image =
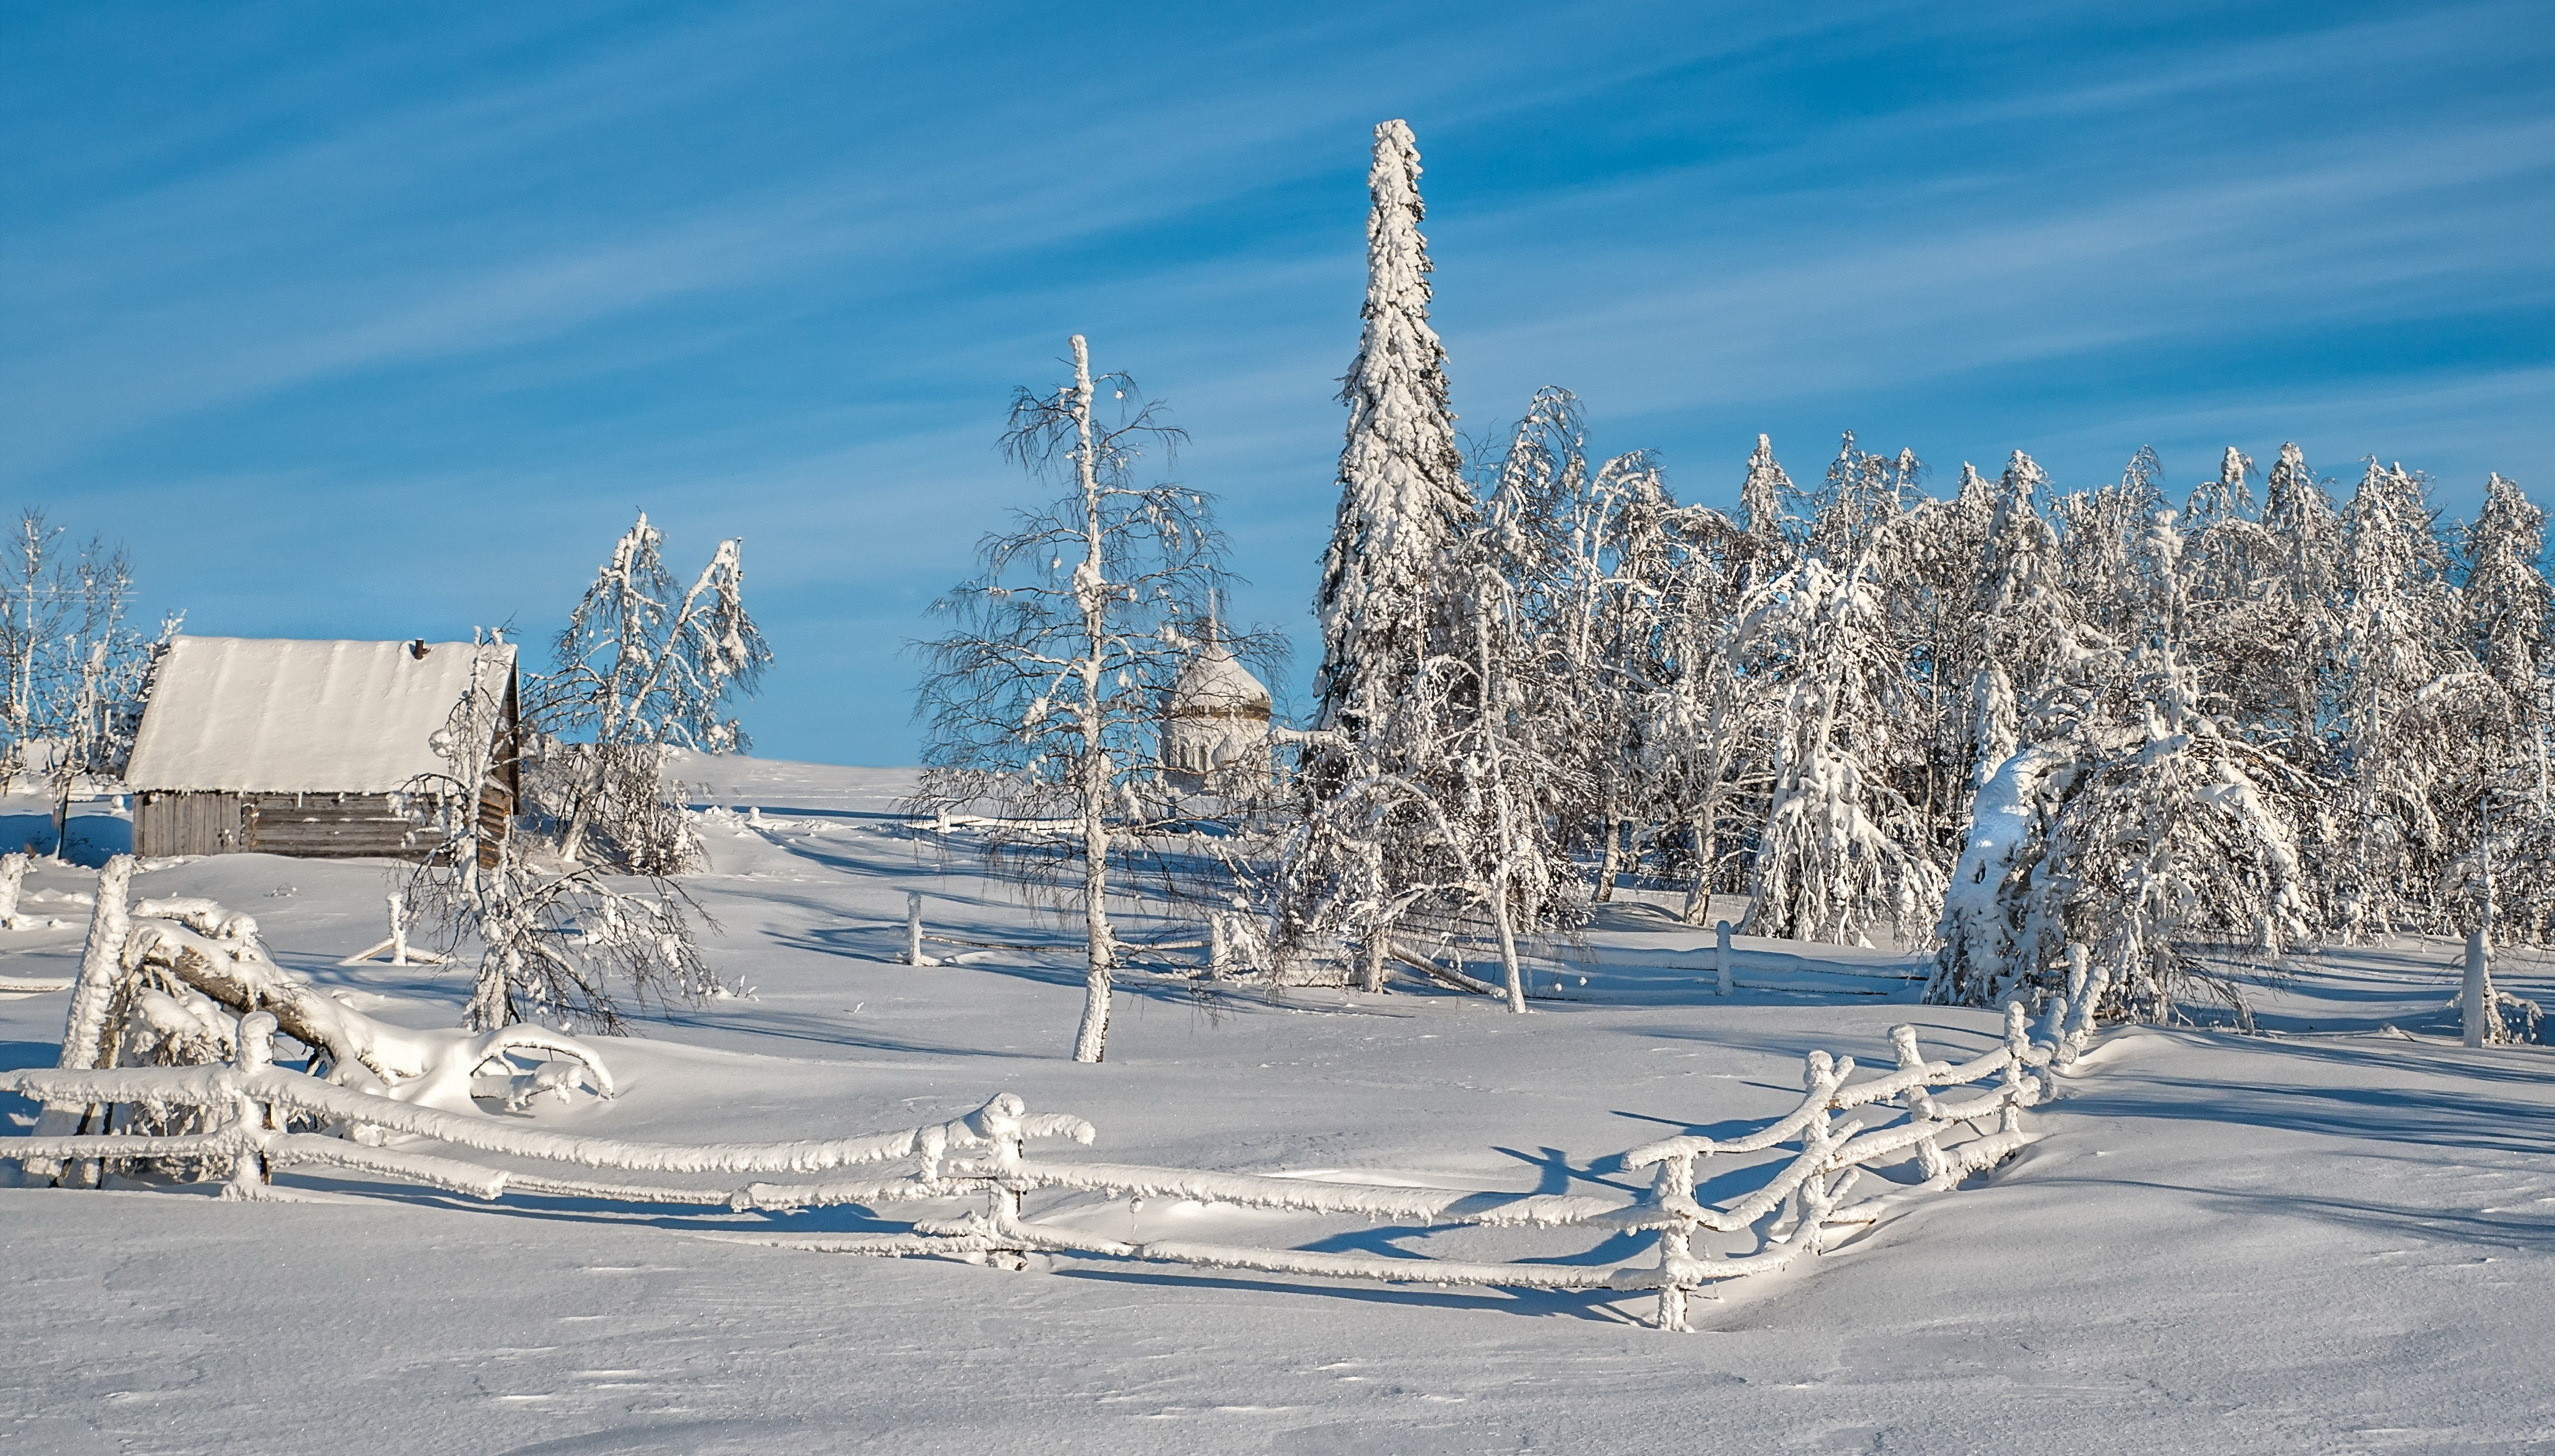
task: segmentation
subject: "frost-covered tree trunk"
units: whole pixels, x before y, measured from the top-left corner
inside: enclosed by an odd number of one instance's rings
[[[1085,337],[1076,334],[1071,340],[1074,373],[1069,406],[1075,441],[1070,458],[1082,509],[1084,556],[1074,573],[1074,596],[1082,627],[1081,652],[1074,676],[1080,696],[1077,717],[1083,743],[1076,807],[1083,839],[1081,896],[1085,937],[1086,996],[1072,1054],[1077,1062],[1096,1063],[1104,1057],[1112,1000],[1112,970],[1117,960],[1108,914],[1112,762],[1106,741],[1106,711],[1101,676],[1108,651],[1108,611],[1113,595],[1108,585],[1104,509],[1093,424],[1093,387]]]

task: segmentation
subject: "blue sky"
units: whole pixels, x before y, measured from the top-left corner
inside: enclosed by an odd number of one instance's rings
[[[911,761],[909,638],[1025,483],[994,451],[1010,387],[1051,382],[1071,331],[1164,400],[1193,436],[1177,475],[1220,496],[1244,577],[1238,612],[1304,635],[1342,419],[1332,395],[1356,342],[1368,130],[1403,115],[1424,151],[1442,330],[1465,429],[1493,429],[1545,383],[1581,393],[1601,449],[1658,448],[1682,499],[1728,503],[1755,432],[1813,476],[1848,427],[1873,449],[1912,447],[1941,473],[2027,448],[2066,486],[2108,479],[2144,443],[2188,484],[2231,442],[2266,460],[2284,437],[2346,481],[2370,453],[2430,471],[2450,512],[2469,511],[2491,469],[2555,498],[2555,29],[2539,4],[1197,6],[536,5],[0,6],[0,497],[129,544],[151,606],[184,606],[192,631],[237,635],[444,636],[499,622],[545,638],[637,507],[651,511],[687,569],[723,534],[745,536],[749,596],[780,657],[748,720],[763,753],[840,762]]]

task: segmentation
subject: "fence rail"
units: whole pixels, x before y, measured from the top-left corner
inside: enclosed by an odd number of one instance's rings
[[[1882,1218],[1899,1197],[1947,1188],[2006,1159],[2027,1142],[2021,1112],[2044,1099],[2056,1045],[2035,1042],[2020,1008],[2010,1008],[2002,1044],[1966,1062],[1927,1059],[1912,1027],[1893,1029],[1896,1069],[1857,1081],[1853,1059],[1808,1054],[1802,1102],[1789,1114],[1740,1138],[1670,1137],[1627,1151],[1623,1166],[1653,1174],[1649,1192],[1628,1201],[1588,1195],[1421,1189],[1026,1156],[1031,1142],[1091,1143],[1094,1128],[1078,1117],[1036,1112],[1007,1092],[957,1121],[842,1139],[772,1143],[660,1144],[566,1134],[395,1100],[272,1065],[273,1016],[259,1011],[242,1019],[230,1065],[0,1072],[0,1086],[43,1101],[201,1109],[202,1130],[172,1135],[34,1136],[0,1140],[0,1162],[181,1166],[228,1179],[225,1196],[266,1197],[275,1172],[301,1166],[403,1181],[486,1200],[513,1193],[773,1211],[981,1199],[958,1219],[917,1218],[905,1232],[842,1236],[727,1235],[754,1244],[886,1256],[939,1256],[1020,1269],[1032,1254],[1074,1255],[1351,1280],[1563,1290],[1656,1291],[1661,1326],[1685,1329],[1689,1294],[1709,1284],[1779,1270]],[[1653,1235],[1650,1263],[1482,1262],[1102,1237],[1031,1215],[1027,1201],[1043,1192],[1173,1199],[1410,1225],[1572,1229]],[[1769,1181],[1722,1206],[1697,1200],[1697,1168],[1711,1160],[1779,1153]],[[612,1175],[748,1176],[713,1187],[618,1180]],[[1882,1182],[1876,1197],[1846,1201],[1868,1175]],[[539,1164],[535,1170],[487,1165],[482,1156]],[[878,1168],[876,1176],[840,1177],[851,1168]]]

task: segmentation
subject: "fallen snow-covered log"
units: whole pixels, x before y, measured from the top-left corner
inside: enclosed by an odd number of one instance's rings
[[[1636,1199],[1393,1186],[1025,1156],[1032,1141],[1093,1142],[1095,1129],[1079,1118],[1034,1112],[1008,1092],[953,1122],[838,1139],[698,1145],[652,1143],[569,1134],[432,1107],[272,1065],[278,1018],[263,1010],[240,1020],[229,1065],[0,1072],[0,1088],[55,1102],[194,1110],[199,1124],[158,1136],[46,1133],[0,1142],[0,1160],[181,1163],[227,1179],[226,1196],[258,1197],[276,1170],[302,1166],[412,1183],[482,1199],[522,1194],[786,1213],[813,1208],[981,1200],[979,1210],[878,1235],[729,1235],[779,1247],[886,1256],[939,1256],[1020,1269],[1031,1255],[1082,1256],[1339,1279],[1560,1290],[1656,1291],[1662,1327],[1685,1328],[1688,1296],[1709,1284],[1778,1271],[1883,1218],[1906,1197],[1945,1189],[2008,1158],[2028,1141],[2020,1113],[2044,1098],[2054,1048],[2034,1040],[2018,1005],[1997,1047],[1961,1062],[1925,1057],[1912,1027],[1893,1029],[1896,1069],[1857,1081],[1854,1060],[1814,1051],[1804,1059],[1804,1100],[1790,1113],[1744,1136],[1663,1138],[1622,1155],[1625,1168],[1654,1170],[1651,1190]],[[1369,1220],[1388,1227],[1472,1226],[1653,1235],[1653,1263],[1487,1262],[1107,1237],[1027,1211],[1033,1195],[1160,1199]],[[1754,1191],[1714,1206],[1696,1198],[1698,1163],[1767,1156],[1768,1177]],[[745,1185],[632,1183],[610,1173],[688,1176],[759,1175]],[[1847,1197],[1869,1176],[1888,1190],[1855,1203]],[[856,1167],[878,1167],[877,1176],[811,1178]],[[340,1129],[354,1138],[293,1130],[303,1124]]]
[[[130,900],[131,856],[115,856],[101,873],[57,1066],[65,1071],[203,1065],[233,1058],[239,1019],[261,1011],[310,1051],[309,1068],[335,1084],[388,1098],[476,1117],[480,1097],[518,1109],[535,1096],[568,1097],[581,1087],[607,1099],[617,1090],[602,1056],[580,1038],[521,1023],[486,1032],[400,1027],[366,1015],[271,960],[259,942],[256,920],[203,897]],[[47,1094],[36,1132],[43,1136],[190,1131],[170,1124],[168,1107],[144,1099]],[[91,1169],[32,1159],[25,1164],[37,1176],[88,1181]]]

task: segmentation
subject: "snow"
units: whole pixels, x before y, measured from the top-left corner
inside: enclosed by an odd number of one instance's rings
[[[703,821],[712,868],[686,881],[720,923],[714,964],[756,995],[676,1008],[606,1047],[621,1096],[484,1119],[504,1132],[686,1147],[837,1141],[959,1119],[1002,1090],[1098,1126],[1098,1146],[1037,1156],[1074,1168],[1135,1164],[1230,1176],[1135,1199],[1076,1194],[1051,1220],[1085,1241],[1194,1251],[1222,1272],[1056,1256],[1017,1274],[949,1261],[849,1259],[740,1239],[849,1244],[890,1232],[853,1212],[608,1205],[599,1181],[489,1204],[371,1178],[422,1148],[339,1146],[349,1167],[288,1167],[275,1202],[225,1202],[190,1191],[0,1189],[12,1337],[0,1358],[0,1448],[38,1452],[956,1452],[1914,1450],[2242,1451],[2512,1449],[2555,1437],[2531,1373],[2555,1356],[2555,1092],[2546,1049],[2457,1046],[2457,945],[2433,938],[2332,952],[2254,996],[2264,1036],[2191,1028],[2117,1033],[2072,1067],[2017,1158],[1954,1195],[1918,1200],[1824,1256],[1692,1303],[1693,1336],[1648,1329],[1649,1294],[1332,1283],[1326,1259],[1384,1253],[1498,1264],[1551,1232],[1362,1221],[1189,1197],[1279,1184],[1623,1200],[1649,1180],[1616,1160],[1663,1138],[1734,1139],[1797,1107],[1803,1053],[1825,1047],[1886,1068],[1892,1024],[1914,1023],[1932,1060],[1992,1057],[2004,1039],[1994,1011],[1916,1005],[1918,957],[1736,937],[1740,988],[1714,993],[1710,929],[1680,925],[1666,894],[1602,907],[1583,948],[1539,946],[1534,982],[1589,980],[1515,1018],[1465,995],[1308,989],[1195,998],[1193,984],[1127,975],[1107,1064],[1068,1062],[1082,969],[1068,936],[910,836],[892,811],[912,773],[684,757],[696,803],[763,812]],[[252,915],[276,960],[387,1024],[449,1029],[469,988],[461,971],[334,962],[379,939],[391,865],[238,855],[144,866],[136,900],[206,897]],[[0,1067],[50,1066],[69,995],[0,996]],[[0,971],[67,981],[87,916],[59,909],[60,926],[0,931]],[[971,951],[942,968],[899,965],[905,893],[921,891],[933,930],[1056,952]],[[95,872],[35,860],[26,902],[61,907]],[[2543,1001],[2555,975],[2511,952],[2495,980]],[[1554,1275],[1576,1282],[1638,1259],[1601,1248]],[[115,825],[84,805],[91,844]]]
[[[511,644],[428,643],[423,657],[404,642],[314,641],[179,636],[155,669],[151,696],[125,776],[132,790],[351,793],[395,793],[421,777],[450,771],[435,742],[480,672],[510,673],[515,650]]]

